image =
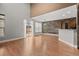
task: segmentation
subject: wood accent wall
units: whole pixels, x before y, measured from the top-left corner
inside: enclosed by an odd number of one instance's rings
[[[46,13],[57,10],[63,8],[76,4],[77,3],[31,3],[31,15],[32,17],[40,15]]]

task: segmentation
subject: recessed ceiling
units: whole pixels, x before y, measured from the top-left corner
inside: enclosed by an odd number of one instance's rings
[[[56,10],[70,6],[75,4],[77,3],[31,3],[31,15],[32,17],[44,14],[52,11],[56,11]]]

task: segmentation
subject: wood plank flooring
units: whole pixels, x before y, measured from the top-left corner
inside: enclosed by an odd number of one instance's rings
[[[57,36],[45,35],[38,35],[36,36],[32,37],[34,36],[30,36],[26,39],[21,39],[10,42],[2,43],[0,43],[0,55],[3,56],[78,56],[79,54],[79,50],[75,48],[71,47],[68,45],[60,41],[59,41]]]

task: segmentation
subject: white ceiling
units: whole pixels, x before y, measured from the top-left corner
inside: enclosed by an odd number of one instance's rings
[[[77,9],[76,5],[75,5],[61,9],[51,12],[38,16],[34,17],[31,18],[35,21],[42,22],[50,21],[63,19],[67,18],[76,17],[77,15]]]

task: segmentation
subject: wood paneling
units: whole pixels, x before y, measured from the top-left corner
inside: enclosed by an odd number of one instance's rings
[[[31,6],[31,16],[36,16],[46,13],[57,10],[63,8],[76,4],[77,3],[32,3]]]

